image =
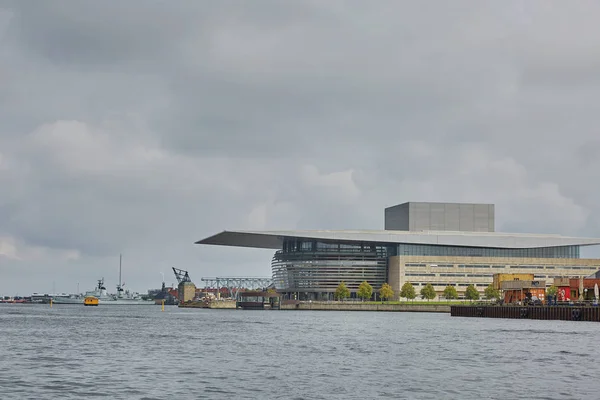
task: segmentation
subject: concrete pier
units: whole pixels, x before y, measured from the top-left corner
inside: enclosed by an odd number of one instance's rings
[[[205,302],[201,301],[181,303],[179,305],[180,308],[197,308],[220,309],[236,309],[236,302],[233,300],[216,300],[218,301]]]

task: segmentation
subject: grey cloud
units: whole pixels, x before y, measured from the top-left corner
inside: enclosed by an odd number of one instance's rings
[[[24,45],[25,49],[35,56],[45,58],[53,63],[65,66],[76,65],[97,70],[130,60],[151,61],[157,56],[169,56],[168,50],[177,47],[170,45],[171,40],[180,37],[190,25],[194,23],[193,12],[186,12],[174,3],[169,4],[159,1],[148,1],[143,5],[131,3],[114,3],[110,7],[89,1],[58,1],[51,4],[14,3],[15,10],[9,34]]]

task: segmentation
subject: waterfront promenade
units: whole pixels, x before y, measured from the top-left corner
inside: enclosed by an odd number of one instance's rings
[[[411,303],[411,302],[392,303],[362,302],[345,302],[340,301],[318,302],[283,301],[279,308],[282,310],[309,310],[332,311],[374,311],[397,312],[425,312],[450,313],[450,307],[451,303],[445,304],[438,302],[433,302],[429,304],[422,302]]]

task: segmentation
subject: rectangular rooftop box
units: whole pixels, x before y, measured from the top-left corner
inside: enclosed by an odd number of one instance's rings
[[[476,232],[494,232],[495,217],[494,204],[454,203],[414,202],[408,202],[394,206],[385,209],[385,230],[422,231],[453,231]]]

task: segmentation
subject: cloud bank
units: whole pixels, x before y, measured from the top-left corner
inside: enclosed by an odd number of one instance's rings
[[[146,2],[143,8],[134,3],[77,1],[28,4],[21,1],[0,1],[0,294],[38,291],[90,289],[102,275],[110,286],[117,284],[119,252],[124,254],[124,279],[136,291],[159,286],[163,271],[172,283],[171,266],[189,270],[193,279],[217,275],[270,275],[271,251],[193,246],[192,242],[225,229],[383,228],[383,207],[406,201],[456,201],[496,203],[497,230],[600,236],[600,136],[596,117],[600,114],[600,6],[593,1],[566,5],[558,1],[520,2],[459,2],[430,6],[424,3],[339,1],[287,3],[263,0],[256,2]]]

